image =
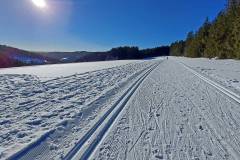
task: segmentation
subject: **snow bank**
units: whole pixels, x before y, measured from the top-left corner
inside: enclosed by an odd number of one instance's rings
[[[217,82],[229,89],[237,93],[238,94],[240,94],[240,61],[238,60],[231,60],[233,59],[225,60],[221,60],[202,58],[195,58],[197,59],[188,58],[180,57],[182,58],[171,57],[176,60],[181,62],[187,65],[193,69],[204,75]]]
[[[134,80],[138,74],[142,73],[142,71],[151,66],[154,62],[150,61],[116,61],[112,62],[102,62],[92,63],[74,64],[54,65],[31,67],[25,67],[0,70],[9,74],[0,74],[0,159],[5,159],[12,155],[17,156],[36,148],[28,159],[35,159],[35,153],[43,152],[41,156],[46,155],[47,160],[50,156],[55,157],[51,159],[60,159],[55,156],[61,156],[63,152],[71,148],[77,140],[79,133],[84,132],[83,128],[87,129],[90,121],[94,121],[97,116],[101,116],[100,112],[103,107],[108,107],[102,105],[104,98],[107,104],[111,104],[108,101],[109,97],[118,93],[121,88],[120,84],[126,84],[126,88],[130,81]],[[54,79],[43,82],[39,80],[37,76],[50,78],[62,76],[60,78]],[[54,131],[54,135],[49,138],[49,131]],[[99,71],[88,72],[92,70],[97,70]],[[60,137],[61,140],[56,139]],[[40,150],[41,147],[45,149]],[[48,142],[42,142],[46,140]]]
[[[59,77],[64,77],[76,74],[87,72],[104,69],[114,67],[131,63],[136,62],[140,62],[136,60],[121,60],[119,61],[111,61],[91,62],[80,63],[62,64],[47,65],[39,66],[35,66],[19,67],[0,69],[0,74],[26,74],[35,75],[39,77],[42,81],[44,81],[52,79]]]

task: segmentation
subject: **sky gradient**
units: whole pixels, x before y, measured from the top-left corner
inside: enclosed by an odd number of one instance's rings
[[[203,0],[199,1],[195,0],[47,0],[47,8],[41,9],[34,6],[31,0],[0,0],[0,44],[4,44],[29,50],[42,51],[74,51],[79,50],[98,51],[107,50],[113,47],[124,45],[129,45],[138,46],[142,48],[156,47],[162,45],[167,45],[174,41],[186,38],[187,31],[196,31],[208,16],[212,20],[225,6],[225,0]]]

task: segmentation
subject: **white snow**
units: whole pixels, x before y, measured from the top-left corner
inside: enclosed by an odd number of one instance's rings
[[[138,62],[137,60],[122,60],[118,61],[110,61],[90,62],[79,63],[63,64],[56,64],[50,65],[34,66],[20,67],[8,68],[0,69],[0,74],[26,74],[35,75],[39,78],[44,81],[52,79],[59,77],[64,77],[69,76],[74,74],[78,74],[88,72],[104,69],[114,67],[131,63]]]
[[[239,95],[240,67],[240,61],[232,60],[210,60],[202,58],[197,59],[169,57],[169,59],[159,58],[151,60],[133,61],[119,61],[54,65],[0,69],[0,159],[10,158],[15,159],[60,159],[65,157],[93,126],[117,103],[136,81],[157,64],[159,64],[142,82],[128,99],[122,111],[106,133],[97,145],[91,158],[100,159],[194,159],[240,159],[240,104],[208,83],[186,68],[182,63],[209,79]],[[116,113],[112,113],[108,119]],[[97,133],[92,135],[97,137]]]
[[[44,157],[56,159],[66,154],[69,149],[74,146],[80,136],[95,122],[98,117],[102,117],[100,113],[105,111],[113,101],[113,98],[117,100],[121,93],[146,69],[156,62],[150,61],[128,61],[117,61],[106,63],[94,63],[76,64],[49,66],[32,67],[15,68],[27,74],[9,74],[10,70],[6,71],[8,74],[0,74],[0,147],[4,148],[3,158],[11,156],[22,156],[21,150],[33,151],[33,153],[27,155],[26,159],[36,159],[35,151],[42,147],[46,149],[39,152],[40,159]],[[43,75],[40,68],[48,68],[46,75],[54,75],[57,69],[60,76],[60,67],[62,67],[62,71],[66,72],[69,68],[77,70],[78,66],[84,66],[86,70],[94,69],[106,68],[101,70],[96,71],[70,75],[70,73],[63,73],[64,77],[50,80],[43,82],[39,80],[37,76],[33,75],[28,71],[39,71],[37,75]],[[17,160],[20,157],[10,157]],[[79,70],[83,72],[84,67]],[[24,69],[29,70],[24,72]],[[99,64],[98,68],[96,66]]]
[[[3,156],[4,148],[0,147],[0,158]]]
[[[146,79],[142,85],[132,97],[126,106],[122,116],[119,121],[115,124],[110,132],[96,149],[95,154],[92,155],[92,159],[157,159],[168,159],[179,160],[193,159],[197,160],[212,159],[216,159],[220,160],[227,159],[240,159],[240,133],[239,135],[240,127],[240,109],[239,104],[219,92],[213,87],[203,81],[180,64],[178,59],[173,60],[171,59],[160,64],[158,68]]]
[[[221,60],[202,58],[198,58],[194,59],[190,58],[186,58],[180,57],[182,58],[177,58],[178,61],[182,62],[187,65],[191,67],[195,70],[202,74],[223,85],[231,90],[240,94],[240,61],[238,60]]]

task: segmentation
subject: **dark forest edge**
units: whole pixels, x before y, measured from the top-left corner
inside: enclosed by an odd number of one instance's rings
[[[85,51],[71,52],[35,52],[27,51],[7,46],[3,45],[0,45],[0,68],[16,67],[25,66],[39,65],[50,64],[75,63],[80,62],[90,62],[101,61],[120,60],[143,59],[154,57],[163,56],[168,56],[170,51],[169,46],[164,46],[148,49],[143,49],[141,50],[137,47],[129,47],[129,46],[114,48],[108,51],[102,52],[89,52]]]
[[[170,49],[170,56],[182,56],[195,58],[199,57],[214,58],[216,57],[222,59],[240,59],[240,0],[228,0],[226,8],[220,12],[216,18],[211,22],[207,18],[203,25],[195,32],[189,32],[187,36],[186,40],[177,41],[171,44]]]

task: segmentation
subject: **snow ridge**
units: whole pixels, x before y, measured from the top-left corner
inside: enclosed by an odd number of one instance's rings
[[[107,132],[111,126],[112,125],[113,125],[115,120],[120,113],[123,109],[125,105],[136,90],[139,86],[144,80],[159,64],[159,63],[152,66],[151,66],[149,70],[148,70],[130,87],[119,99],[104,115],[89,131],[78,143],[66,156],[63,160],[76,159],[82,159],[80,160],[88,159],[91,155],[97,146],[103,138],[103,137],[107,135]],[[90,143],[90,145],[86,148],[87,144]],[[87,150],[83,151],[82,150],[86,149]],[[91,142],[88,141],[93,141]]]
[[[218,83],[211,80],[205,77],[194,70],[190,68],[190,67],[185,64],[180,62],[182,65],[192,73],[204,81],[210,85],[214,87],[221,92],[227,96],[235,101],[240,104],[240,96],[235,93],[234,93],[231,91],[218,84]]]
[[[75,144],[91,127],[109,108],[129,86],[133,82],[144,72],[150,67],[156,63],[156,61],[144,61],[141,63],[134,63],[84,74],[77,74],[70,76],[60,78],[45,82],[40,82],[35,76],[23,75],[4,75],[0,76],[1,82],[1,93],[0,106],[1,110],[0,117],[1,128],[0,133],[0,139],[1,145],[4,149],[1,154],[0,158],[19,159],[62,159]]]

